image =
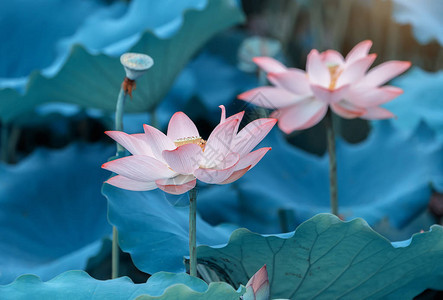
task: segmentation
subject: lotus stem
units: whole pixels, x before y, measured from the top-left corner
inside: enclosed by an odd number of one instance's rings
[[[121,88],[119,94],[116,107],[115,118],[115,130],[119,131],[123,131],[123,122],[124,106],[127,94],[123,89],[124,88]],[[116,143],[117,145],[117,155],[125,150],[120,144]]]
[[[196,202],[197,198],[197,194],[196,187],[189,191],[189,198],[190,202],[189,211],[189,244],[190,264],[189,262],[190,270],[190,275],[196,277],[197,277],[197,268],[196,245],[196,214],[197,206]]]
[[[112,279],[118,278],[119,274],[119,257],[120,251],[118,243],[118,233],[117,228],[113,225],[112,249]],[[122,87],[119,94],[116,107],[115,118],[115,130],[119,131],[123,131],[123,121],[124,107],[125,101],[127,94]],[[117,152],[116,155],[118,156],[122,154],[125,150],[120,144],[116,143]]]
[[[333,122],[333,118],[331,110],[329,109],[326,116],[325,121],[326,130],[327,138],[327,146],[329,157],[329,168],[330,190],[330,199],[331,211],[334,215],[338,216],[338,203],[337,180],[337,170],[336,157],[335,136]]]

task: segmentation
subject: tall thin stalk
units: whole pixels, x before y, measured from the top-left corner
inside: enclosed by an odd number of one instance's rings
[[[189,198],[190,202],[189,211],[189,245],[190,261],[189,266],[190,264],[190,275],[196,277],[197,277],[197,268],[196,245],[196,216],[197,202],[196,204],[197,196],[197,192],[195,187],[189,191]]]
[[[119,277],[119,255],[120,251],[118,243],[118,233],[117,229],[114,225],[113,227],[112,250],[112,279]],[[121,87],[119,94],[116,107],[115,118],[115,130],[119,131],[123,131],[123,121],[124,107],[125,101],[127,94]],[[117,151],[116,155],[118,156],[126,150],[118,143],[116,145]]]
[[[337,179],[337,169],[336,154],[335,137],[332,114],[331,110],[329,109],[326,116],[325,121],[326,130],[327,136],[327,146],[329,157],[329,168],[330,190],[330,201],[332,215],[333,214],[338,216],[338,202]]]

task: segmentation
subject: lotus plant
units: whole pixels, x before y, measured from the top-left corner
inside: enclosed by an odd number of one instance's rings
[[[129,95],[132,99],[132,92],[136,87],[136,79],[142,76],[146,71],[152,67],[154,63],[152,58],[146,54],[138,53],[125,53],[120,57],[120,61],[124,68],[126,75],[121,85],[120,91],[117,99],[115,113],[115,129],[123,132],[123,123],[124,107],[127,95]],[[113,227],[112,252],[112,278],[117,278],[119,270],[119,250],[117,241],[118,237],[118,233],[115,227]],[[124,150],[121,145],[117,142],[117,156],[121,155]]]
[[[345,58],[338,52],[334,50],[328,50],[321,53],[314,49],[309,54],[307,58],[306,71],[294,68],[288,68],[273,58],[267,57],[254,57],[254,62],[267,73],[267,78],[274,86],[259,87],[243,93],[238,96],[239,99],[270,109],[276,109],[270,116],[278,119],[278,127],[287,134],[297,130],[307,129],[317,124],[326,116],[326,122],[330,168],[330,187],[332,212],[338,215],[335,149],[335,140],[332,119],[331,110],[343,118],[384,119],[395,117],[392,113],[379,106],[382,104],[392,100],[403,92],[400,88],[389,86],[382,86],[387,82],[409,68],[412,63],[404,61],[388,61],[368,71],[376,58],[376,54],[368,54],[373,42],[366,40],[356,45]]]
[[[208,184],[227,184],[235,181],[256,165],[271,148],[267,147],[252,151],[278,121],[272,118],[254,120],[237,133],[244,111],[227,118],[224,106],[220,106],[222,111],[220,123],[214,129],[207,140],[202,139],[196,126],[188,116],[182,112],[175,113],[170,120],[166,135],[152,126],[144,125],[144,133],[130,135],[120,131],[109,131],[105,133],[129,151],[132,155],[114,160],[103,164],[103,168],[118,174],[105,182],[120,188],[135,191],[144,191],[158,188],[170,194],[182,194],[190,191],[190,264],[191,275],[196,275],[195,245],[195,229],[196,193],[195,188],[197,179]]]

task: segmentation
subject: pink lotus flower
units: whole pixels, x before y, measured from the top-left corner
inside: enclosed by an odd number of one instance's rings
[[[282,64],[274,59],[267,57],[254,57],[254,62],[268,73],[267,78],[276,87],[259,87],[241,94],[237,98],[267,108],[276,109],[271,116],[279,119],[279,128],[286,133],[311,127],[321,121],[327,112],[329,106],[337,114],[345,118],[381,119],[392,118],[393,114],[379,105],[392,100],[403,92],[399,87],[381,86],[410,67],[410,62],[402,61],[388,61],[368,71],[375,59],[377,54],[367,54],[373,43],[368,40],[360,43],[353,48],[344,59],[338,51],[330,50],[320,53],[316,50],[311,51],[307,59],[306,71],[294,68],[287,68]]]
[[[144,133],[131,135],[118,131],[107,131],[106,134],[127,149],[133,155],[104,163],[102,168],[119,174],[105,182],[117,187],[134,191],[144,191],[159,188],[168,193],[175,194],[182,194],[195,187],[197,179],[203,182],[213,184],[225,184],[233,182],[241,177],[250,169],[254,167],[271,148],[261,148],[252,152],[251,151],[268,133],[276,123],[277,119],[258,119],[250,123],[237,133],[244,111],[226,119],[224,106],[220,106],[222,110],[221,121],[212,132],[207,141],[202,139],[194,123],[182,112],[175,113],[169,122],[167,135],[149,125],[144,125]]]

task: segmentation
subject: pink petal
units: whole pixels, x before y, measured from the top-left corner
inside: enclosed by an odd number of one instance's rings
[[[272,149],[271,147],[265,147],[254,151],[248,154],[244,157],[240,159],[236,165],[235,170],[237,171],[245,168],[252,169],[264,156],[268,151]]]
[[[155,158],[161,161],[164,161],[162,156],[162,152],[165,150],[172,150],[176,148],[176,147],[172,140],[163,133],[157,129],[151,126],[145,124],[143,125],[147,141],[151,148],[153,154]]]
[[[369,71],[368,74],[357,84],[364,86],[372,86],[374,87],[382,85],[387,82],[393,78],[406,71],[411,65],[411,63],[406,61],[388,61],[377,66]]]
[[[337,103],[330,104],[333,111],[342,117],[348,119],[359,117],[361,117],[366,111],[364,108],[358,107],[347,101],[344,100]]]
[[[380,105],[392,100],[404,92],[402,89],[392,86],[384,86],[379,88],[360,89],[352,90],[348,95],[348,100],[353,103],[359,106],[367,108],[368,107],[372,107]]]
[[[218,184],[228,184],[233,182],[239,179],[258,163],[261,159],[271,148],[270,147],[268,148],[262,148],[250,153],[245,157],[239,160],[235,167],[235,171],[225,180]],[[238,166],[240,165],[241,167]]]
[[[121,175],[117,175],[107,180],[105,183],[115,186],[119,188],[134,191],[145,191],[152,190],[157,188],[157,186],[154,181],[151,181],[143,182],[130,179]]]
[[[175,172],[182,174],[192,174],[199,166],[199,162],[201,157],[202,151],[201,146],[194,144],[186,144],[173,150],[165,150],[162,154],[164,159],[171,169],[172,168]]]
[[[232,152],[238,153],[241,157],[245,154],[247,154],[259,144],[263,139],[270,131],[276,123],[277,119],[266,118],[262,118],[253,121],[244,127],[236,136],[233,141],[232,146]]]
[[[187,192],[196,186],[196,180],[194,176],[184,175],[180,175],[173,178],[171,178],[167,180],[157,180],[156,183],[158,187],[159,188],[165,192],[171,194],[177,195],[182,194]]]
[[[219,184],[229,184],[236,181],[242,177],[243,175],[247,173],[247,172],[250,168],[248,167],[237,171],[234,171],[232,175],[222,182]]]
[[[262,69],[266,72],[275,72],[273,73],[283,72],[287,70],[287,68],[281,63],[273,58],[269,57],[255,57],[254,56],[253,61],[255,63]]]
[[[205,146],[202,159],[200,163],[206,167],[211,168],[215,166],[219,163],[224,160],[231,150],[231,146],[235,131],[238,127],[238,119],[233,119],[220,124],[212,131],[209,137]]]
[[[364,77],[365,74],[369,68],[375,60],[377,56],[376,54],[371,54],[353,62],[353,63],[346,66],[343,71],[339,76],[337,80],[336,87],[337,88],[357,81]]]
[[[200,136],[198,131],[195,125],[191,119],[187,115],[182,112],[176,112],[171,118],[169,122],[168,127],[167,136],[173,141],[183,138],[196,137]]]
[[[234,129],[234,133],[238,132],[238,127],[239,129],[240,124],[245,112],[243,111],[241,112],[240,112],[227,118],[225,121],[225,122],[228,121],[236,120],[237,122],[237,124],[235,128]]]
[[[320,55],[317,50],[313,49],[308,55],[307,60],[306,70],[309,77],[309,81],[313,84],[318,85],[325,87],[329,86],[331,79],[330,73],[328,68],[326,64],[322,60]]]
[[[300,130],[305,129],[311,127],[315,125],[322,120],[327,111],[328,105],[322,101],[312,98],[296,105],[278,110],[272,113],[271,116],[276,118],[279,120],[278,123],[279,128],[284,132],[288,134],[296,130]]]
[[[220,105],[219,107],[221,110],[221,114],[220,123],[223,123],[226,119],[226,110],[224,106],[225,105]]]
[[[226,117],[226,110],[224,106],[225,105],[220,105],[221,111],[222,109],[220,123],[233,120],[233,119],[238,120],[238,124],[236,129],[235,132],[237,132],[238,128],[243,117],[245,112],[243,111],[231,116],[227,118]]]
[[[215,184],[219,184],[227,179],[234,173],[235,169],[240,157],[237,153],[229,153],[223,161],[219,162],[219,164],[213,168],[200,168],[195,171],[194,174],[198,179],[206,183]]]
[[[269,73],[268,76],[269,81],[277,87],[287,90],[297,95],[307,95],[312,94],[310,89],[309,82],[307,75],[304,71],[297,69],[290,69],[286,72],[274,73]]]
[[[239,99],[253,104],[262,107],[272,109],[276,109],[289,106],[294,104],[304,98],[296,95],[286,90],[281,88],[271,87],[260,87],[248,91],[238,95]]]
[[[130,156],[110,161],[102,165],[102,168],[124,176],[130,179],[141,181],[153,181],[162,178],[172,177],[176,173],[171,170],[163,163],[159,161],[154,158],[147,156],[135,155],[137,156]]]
[[[314,94],[314,95],[317,99],[329,104],[338,102],[344,98],[350,86],[348,85],[344,85],[338,88],[332,90],[318,85],[311,84],[311,88]]]
[[[220,184],[229,178],[234,172],[234,165],[233,167],[219,170],[220,169],[211,169],[203,168],[197,169],[194,173],[195,176],[201,181],[210,184]]]
[[[246,288],[250,287],[253,289],[254,295],[254,296],[258,296],[259,295],[255,295],[260,292],[261,295],[266,296],[266,300],[267,298],[268,300],[270,291],[268,290],[270,289],[269,284],[268,274],[267,269],[265,264],[264,266],[257,271],[250,279],[246,285]],[[263,299],[258,297],[255,299]]]
[[[122,146],[132,154],[136,155],[140,155],[153,156],[153,154],[144,134],[135,134],[129,135],[124,132],[116,131],[106,131],[105,134],[106,134]]]
[[[159,185],[182,185],[192,181],[195,179],[195,176],[191,175],[183,175],[181,174],[174,177],[161,179],[156,180],[155,183]]]
[[[345,62],[343,57],[342,54],[334,50],[326,50],[320,54],[320,56],[324,64],[333,66],[337,65],[340,66],[344,64],[344,62]]]
[[[346,63],[346,64],[350,64],[368,55],[369,51],[372,46],[372,41],[368,40],[365,40],[356,45],[348,54],[345,59]]]
[[[367,108],[367,109],[365,114],[361,116],[362,119],[373,120],[387,119],[395,117],[396,116],[389,111],[381,107],[370,107],[372,108]]]

